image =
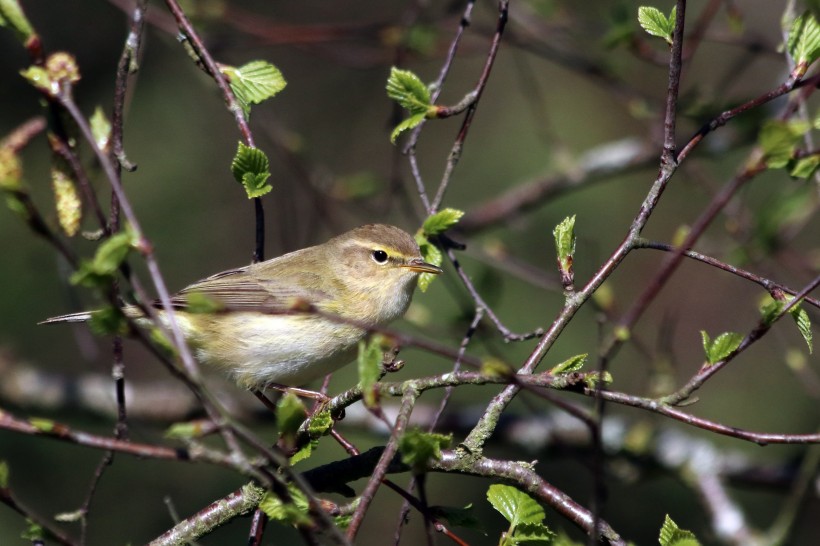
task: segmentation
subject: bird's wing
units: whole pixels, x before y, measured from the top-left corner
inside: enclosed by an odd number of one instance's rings
[[[287,311],[297,304],[305,302],[316,306],[329,297],[327,294],[315,288],[316,283],[311,281],[314,273],[305,271],[294,274],[281,273],[271,278],[258,276],[259,267],[249,266],[222,272],[197,282],[185,288],[170,299],[174,307],[184,310],[188,305],[189,295],[196,293],[214,301],[225,307],[227,311],[248,311],[252,310],[272,312]]]

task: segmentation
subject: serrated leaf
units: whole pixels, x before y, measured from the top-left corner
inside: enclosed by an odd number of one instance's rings
[[[267,193],[272,190],[272,186],[266,182],[270,176],[269,165],[269,161],[265,153],[257,148],[247,146],[239,141],[237,152],[231,163],[231,171],[235,179],[244,186],[247,194],[249,198],[259,197]]]
[[[359,384],[363,394],[363,401],[367,407],[375,407],[378,403],[377,393],[374,387],[378,380],[381,374],[381,363],[383,359],[383,350],[384,338],[378,334],[373,336],[367,341],[363,340],[359,342],[358,351],[358,360]]]
[[[267,492],[258,506],[267,516],[273,520],[292,525],[310,525],[312,521],[309,515],[309,508],[307,498],[303,492],[292,486],[287,487],[293,502],[285,503],[273,493]]]
[[[671,518],[667,515],[660,531],[659,540],[660,546],[699,546],[700,544],[693,533],[691,531],[680,529]]]
[[[386,88],[388,97],[398,103],[412,114],[426,114],[431,106],[431,96],[428,88],[412,71],[399,69],[392,66]]]
[[[269,62],[262,60],[254,60],[240,67],[222,66],[221,71],[227,76],[231,89],[242,107],[245,117],[249,116],[251,104],[258,104],[276,95],[286,87],[287,83],[279,69]]]
[[[24,45],[35,34],[32,27],[21,7],[18,0],[0,0],[0,26],[11,28],[15,33]]]
[[[308,425],[308,432],[311,437],[319,437],[328,433],[334,425],[334,421],[329,410],[324,410],[313,414]]]
[[[813,352],[813,341],[810,318],[807,312],[803,308],[798,305],[796,305],[789,310],[800,332],[808,347],[810,355]]]
[[[415,234],[415,239],[419,247],[423,260],[428,263],[436,266],[440,266],[443,260],[443,256],[441,252],[436,246],[429,242],[428,238],[420,230]],[[437,275],[430,273],[420,273],[418,280],[418,287],[422,292],[426,292],[427,288]]]
[[[110,143],[112,127],[110,122],[107,118],[101,107],[97,106],[89,121],[94,140],[100,150],[107,151]]]
[[[405,131],[416,127],[426,118],[425,114],[421,113],[417,114],[414,114],[400,122],[392,131],[390,137],[390,142],[394,144],[399,135]]]
[[[550,371],[551,374],[569,373],[581,370],[588,358],[588,353],[575,355],[553,367]]]
[[[291,438],[295,437],[301,425],[307,416],[307,411],[300,398],[291,392],[287,392],[277,403],[276,422],[280,437]]]
[[[640,25],[648,34],[662,38],[671,45],[675,25],[676,13],[676,7],[674,7],[668,19],[659,9],[651,6],[642,6],[638,8],[638,21]]]
[[[792,24],[787,41],[787,49],[794,60],[799,64],[804,63],[808,65],[812,64],[820,54],[820,26],[814,14],[810,11],[806,11],[795,19]]]
[[[412,468],[415,473],[420,473],[425,471],[429,462],[441,459],[441,449],[449,447],[452,441],[452,434],[447,435],[434,433],[424,432],[418,429],[409,429],[400,439],[398,448],[401,455],[402,462]]]
[[[318,440],[311,440],[304,445],[295,453],[289,458],[289,464],[293,466],[302,461],[307,459],[311,456],[313,451],[318,445]]]
[[[516,528],[511,537],[513,544],[527,544],[531,546],[548,546],[552,544],[552,540],[556,535],[547,527],[541,523],[520,523]]]
[[[576,241],[574,230],[576,215],[566,218],[554,228],[553,233],[557,254],[558,263],[562,277],[570,278],[572,270]]]
[[[523,523],[540,524],[543,520],[545,515],[544,510],[539,503],[527,494],[514,487],[502,484],[494,484],[489,487],[487,494],[487,498],[491,505],[507,519],[510,523],[512,529]]]
[[[731,332],[726,332],[719,335],[712,341],[709,336],[705,331],[701,331],[702,340],[708,363],[713,364],[723,360],[738,348],[744,337],[742,334]]]
[[[462,218],[465,213],[461,210],[452,208],[446,208],[438,212],[427,217],[422,226],[422,231],[424,235],[429,236],[437,235],[445,231],[457,223]]]
[[[63,169],[54,166],[51,170],[52,189],[55,197],[55,205],[60,226],[66,236],[73,237],[79,230],[82,217],[82,204],[74,181]]]
[[[587,386],[592,389],[596,388],[599,382],[603,382],[603,384],[607,385],[613,383],[613,377],[609,371],[604,371],[602,375],[598,371],[587,373],[584,377],[584,381]]]
[[[0,489],[4,489],[8,487],[9,471],[8,463],[4,460],[0,460]]]

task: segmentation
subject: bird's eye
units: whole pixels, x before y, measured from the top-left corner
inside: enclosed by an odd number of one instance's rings
[[[374,250],[372,253],[372,257],[377,263],[382,264],[386,263],[388,259],[388,255],[385,251],[381,250]]]

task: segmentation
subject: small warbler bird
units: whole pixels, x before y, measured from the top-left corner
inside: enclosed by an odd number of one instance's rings
[[[199,362],[225,371],[244,387],[258,391],[268,385],[298,386],[331,373],[355,358],[358,343],[366,333],[363,328],[382,326],[402,316],[408,307],[419,276],[423,273],[439,274],[443,270],[422,260],[418,245],[410,234],[394,226],[375,224],[356,228],[319,245],[295,251],[270,260],[222,272],[190,285],[171,298],[177,323]],[[214,312],[194,312],[189,303],[195,293],[212,301],[219,309]],[[92,311],[49,318],[43,324],[88,321]],[[124,313],[140,321],[145,320],[137,307],[127,306]],[[165,312],[159,310],[159,319],[168,324]],[[313,309],[317,312],[293,312],[295,308]]]

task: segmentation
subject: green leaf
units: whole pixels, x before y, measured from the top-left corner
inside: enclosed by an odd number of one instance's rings
[[[709,336],[705,331],[701,331],[702,340],[708,363],[713,364],[723,360],[736,350],[744,338],[742,334],[731,332],[726,332],[719,335],[712,341]]]
[[[129,326],[123,311],[119,308],[112,306],[108,306],[94,311],[90,314],[89,327],[92,332],[98,335],[124,335],[128,333]]]
[[[576,215],[566,218],[554,228],[553,233],[557,254],[557,259],[560,273],[562,277],[562,281],[565,285],[572,282],[573,272],[573,264],[576,242],[574,230]]]
[[[424,235],[429,236],[437,235],[445,231],[457,223],[464,216],[464,211],[452,208],[446,208],[427,217],[422,226],[422,231]]]
[[[383,336],[376,334],[371,337],[368,341],[363,340],[359,341],[358,360],[359,384],[363,393],[363,401],[367,407],[375,407],[378,403],[378,398],[375,386],[381,375],[381,365],[383,358],[383,350],[384,340]]]
[[[34,35],[34,31],[31,25],[21,7],[18,0],[0,0],[0,26],[4,27],[8,27],[12,29],[24,45]]]
[[[33,543],[37,542],[44,543],[45,539],[45,533],[43,528],[38,524],[34,522],[28,518],[26,518],[26,522],[28,526],[26,530],[21,534],[21,538],[25,540],[31,541]]]
[[[287,392],[277,403],[276,420],[277,426],[280,436],[286,438],[293,438],[296,434],[307,416],[307,411],[303,403],[296,395],[291,392]]]
[[[232,90],[240,104],[246,117],[250,116],[250,104],[258,104],[276,95],[286,87],[287,83],[279,69],[267,61],[261,60],[254,60],[238,68],[226,65],[219,68],[227,77]]]
[[[164,436],[169,439],[186,440],[202,437],[204,432],[203,421],[199,420],[200,421],[194,421],[175,423],[168,427],[164,433]]]
[[[29,423],[40,432],[48,433],[52,433],[56,428],[56,423],[52,420],[41,418],[30,418]]]
[[[56,95],[59,90],[56,84],[46,69],[40,66],[34,65],[20,71],[21,76],[37,89],[51,95]]]
[[[0,460],[0,489],[4,489],[8,487],[9,471],[8,463],[4,460]]]
[[[101,107],[97,106],[89,121],[94,140],[100,150],[107,151],[110,143],[112,127],[110,121],[108,120]]]
[[[441,457],[441,449],[449,447],[452,441],[452,434],[445,435],[441,434],[425,432],[418,429],[410,429],[400,438],[398,447],[403,463],[411,467],[416,474],[426,471],[429,461],[438,461]]]
[[[293,466],[302,461],[308,459],[312,455],[313,451],[318,445],[318,440],[311,440],[304,445],[295,453],[289,458],[289,464]]]
[[[323,410],[311,416],[308,426],[308,432],[311,437],[318,437],[323,436],[329,432],[334,425],[334,421],[329,410]]]
[[[427,87],[413,72],[392,67],[386,86],[388,97],[397,102],[412,114],[427,114],[432,106],[430,92]]]
[[[423,260],[428,263],[436,266],[440,266],[443,260],[443,256],[440,250],[428,240],[427,236],[422,233],[422,229],[415,234],[415,239],[419,247]],[[420,273],[418,281],[418,288],[424,293],[437,275],[430,273]]]
[[[768,120],[763,125],[759,134],[758,141],[766,156],[766,163],[769,168],[783,168],[788,164],[803,136],[810,128],[810,123],[801,120],[795,121]]]
[[[699,546],[700,544],[693,533],[691,531],[680,529],[670,517],[666,515],[665,520],[661,529],[659,539],[660,546]]]
[[[668,19],[661,11],[654,7],[648,6],[642,6],[638,8],[638,21],[640,25],[648,34],[662,38],[671,45],[672,43],[676,17],[676,7],[673,7]]]
[[[795,19],[792,24],[787,41],[787,48],[790,54],[797,64],[803,64],[810,65],[815,61],[820,53],[820,26],[814,14],[810,11],[806,11]]]
[[[269,161],[265,153],[257,148],[247,146],[239,141],[237,152],[231,163],[231,171],[235,179],[244,186],[247,194],[249,198],[260,197],[272,190],[272,186],[266,182],[270,176],[269,165]]]
[[[800,332],[808,347],[810,355],[813,352],[813,341],[810,318],[807,312],[803,308],[798,305],[796,305],[789,310]]]
[[[425,114],[414,114],[405,119],[396,126],[391,133],[389,142],[394,143],[400,134],[407,130],[414,128],[420,124],[426,118]]]
[[[551,374],[569,373],[581,370],[588,358],[588,353],[575,355],[553,367],[550,371]]]
[[[491,505],[509,521],[513,529],[523,523],[540,524],[545,516],[544,510],[539,503],[527,494],[514,487],[502,484],[493,484],[488,488],[487,498]]]
[[[137,241],[134,233],[130,229],[112,235],[99,246],[92,261],[85,260],[81,263],[79,268],[70,278],[71,283],[91,287],[100,286],[108,282],[118,269],[132,249],[136,247]]]
[[[551,545],[555,534],[547,527],[542,523],[520,523],[516,528],[512,536],[512,541],[514,545],[526,543],[533,546],[547,546]]]
[[[604,371],[602,376],[598,371],[594,372],[590,372],[585,375],[584,380],[585,384],[590,388],[594,389],[600,381],[607,385],[613,383],[613,377],[609,371]]]
[[[309,515],[309,507],[307,498],[302,491],[289,484],[288,489],[292,502],[285,503],[273,493],[267,492],[258,506],[267,516],[273,520],[292,525],[310,525],[312,521]]]
[[[790,163],[789,174],[793,177],[801,179],[807,179],[812,176],[820,165],[820,154],[813,154],[808,156],[798,159],[791,164]]]

